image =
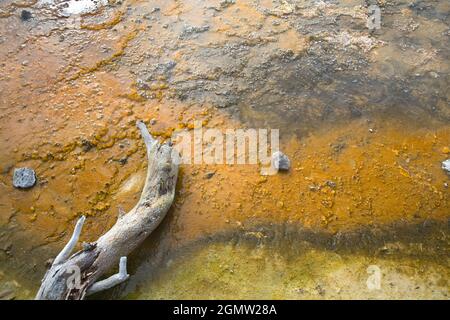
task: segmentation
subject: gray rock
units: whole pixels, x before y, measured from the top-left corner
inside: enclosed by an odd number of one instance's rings
[[[278,151],[272,154],[272,165],[275,169],[279,170],[286,171],[290,169],[290,161],[288,157],[283,153],[280,151]]]
[[[448,175],[449,173],[450,175],[450,159],[448,159],[442,162],[442,169],[446,171]]]
[[[13,183],[14,187],[19,188],[30,188],[34,186],[36,182],[36,177],[35,173],[33,169],[24,167],[25,168],[17,168],[14,170],[13,177]]]
[[[333,181],[329,180],[328,179],[325,183],[327,186],[333,189],[336,188],[337,184]]]
[[[230,6],[234,4],[235,4],[235,0],[223,0],[220,2],[220,6],[223,8],[229,7]]]
[[[208,179],[212,178],[215,174],[215,172],[214,171],[206,173],[204,177],[207,179]]]
[[[30,11],[26,10],[22,10],[21,13],[21,17],[22,21],[27,21],[31,19],[32,17],[32,13]]]
[[[192,37],[192,35],[193,35],[205,32],[209,30],[211,26],[207,25],[201,26],[200,27],[196,26],[185,25],[179,37],[181,39],[186,39]]]

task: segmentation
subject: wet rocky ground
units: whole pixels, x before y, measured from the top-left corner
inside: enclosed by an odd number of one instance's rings
[[[102,296],[120,298],[204,297],[205,286],[221,281],[206,297],[235,297],[282,298],[397,298],[408,292],[410,298],[442,298],[448,296],[448,259],[449,177],[440,166],[450,156],[449,51],[449,1],[274,1],[139,1],[5,0],[0,3],[0,190],[0,298],[32,298],[45,269],[45,260],[55,256],[69,236],[76,218],[83,214],[89,216],[81,240],[92,241],[114,224],[119,210],[131,208],[138,197],[145,172],[145,151],[134,122],[140,118],[147,122],[153,135],[168,140],[177,129],[191,129],[197,119],[209,128],[276,128],[281,130],[281,148],[291,161],[291,171],[271,177],[260,177],[258,166],[183,165],[175,204],[162,226],[130,259],[130,282]],[[378,264],[391,284],[379,292],[368,292],[365,283],[367,265]],[[13,187],[14,168],[33,167],[38,181],[32,189],[20,190]],[[381,29],[369,30],[366,25],[369,6],[375,4],[381,9]],[[236,291],[238,283],[255,283],[252,292]],[[211,264],[196,275],[182,272]],[[191,287],[192,296],[174,288]],[[245,264],[250,251],[259,256]],[[230,264],[236,264],[233,277],[228,274]],[[297,233],[318,235],[299,239]],[[323,270],[317,270],[323,261],[330,261]],[[345,247],[331,245],[343,240]],[[262,271],[263,276],[257,281],[255,274]]]

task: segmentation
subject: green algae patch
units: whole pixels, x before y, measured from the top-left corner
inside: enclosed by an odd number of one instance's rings
[[[444,260],[441,264],[416,258],[398,257],[377,257],[354,254],[341,254],[329,250],[314,248],[305,243],[300,243],[295,249],[286,247],[284,253],[266,245],[254,245],[226,243],[210,243],[166,261],[165,265],[134,293],[126,298],[151,299],[371,299],[446,298],[449,292],[447,281],[450,269]],[[373,285],[374,270],[379,272],[379,287]]]

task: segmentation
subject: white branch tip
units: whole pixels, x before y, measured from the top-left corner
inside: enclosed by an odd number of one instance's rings
[[[82,228],[86,218],[85,216],[81,216],[78,220],[74,229],[74,231],[70,239],[66,245],[54,260],[53,265],[56,265],[65,262],[72,252],[76,245],[79,239],[80,233],[81,235]]]

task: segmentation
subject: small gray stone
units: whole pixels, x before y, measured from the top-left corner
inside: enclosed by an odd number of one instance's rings
[[[206,173],[204,177],[207,179],[208,179],[212,178],[215,174],[215,172],[214,171]]]
[[[329,180],[328,179],[325,183],[327,186],[333,189],[336,188],[337,184],[333,181]]]
[[[220,2],[220,6],[223,8],[229,7],[230,6],[234,4],[235,4],[235,0],[223,0]]]
[[[442,169],[446,171],[448,175],[449,173],[450,175],[450,159],[448,159],[442,162]]]
[[[31,19],[32,17],[32,13],[30,11],[26,10],[22,10],[21,13],[21,18],[23,21],[27,21]]]
[[[185,40],[186,39],[193,36],[194,35],[208,31],[210,28],[210,26],[209,25],[199,26],[195,26],[185,25],[179,37],[179,39]]]
[[[283,153],[280,151],[278,151],[272,154],[272,165],[275,169],[279,170],[286,171],[290,169],[290,161],[288,157]]]
[[[23,167],[25,168],[18,168],[14,170],[13,177],[13,183],[14,187],[19,188],[30,188],[34,186],[36,182],[36,176],[34,170],[29,168]]]

